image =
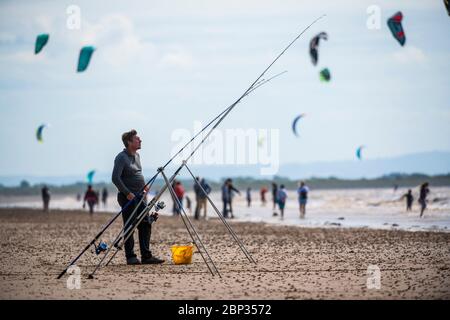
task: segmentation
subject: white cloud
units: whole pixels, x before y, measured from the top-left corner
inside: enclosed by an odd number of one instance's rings
[[[0,32],[0,43],[5,44],[11,44],[15,42],[17,38],[17,36],[11,33],[7,32]]]
[[[102,56],[102,60],[113,66],[121,66],[129,64],[138,65],[141,67],[154,65],[167,66],[181,68],[190,68],[193,64],[193,60],[190,54],[186,50],[174,45],[170,45],[167,49],[162,46],[157,46],[150,41],[145,41],[140,37],[135,28],[132,20],[123,14],[111,14],[101,18],[96,24],[91,24],[87,21],[83,21],[82,28],[81,45],[93,45],[99,49],[98,54]]]
[[[0,56],[0,61],[10,63],[33,63],[37,61],[45,61],[47,60],[47,56],[42,52],[37,55],[36,55],[31,51],[18,51],[18,52],[2,54]]]
[[[193,60],[191,54],[184,49],[176,45],[170,45],[167,49],[162,46],[158,47],[150,41],[144,41],[137,33],[134,27],[133,21],[123,14],[110,14],[102,18],[95,24],[90,24],[87,21],[83,22],[82,29],[88,30],[82,34],[82,45],[93,45],[99,48],[104,59],[110,65],[123,67],[124,64],[138,64],[142,67],[150,65],[159,65],[165,67],[172,67],[185,69],[190,68],[193,64]]]
[[[53,22],[51,18],[47,16],[41,15],[36,17],[35,17],[34,21],[35,29],[40,31],[37,32],[39,33],[50,32],[52,29],[53,31]]]
[[[101,54],[107,63],[114,66],[120,66],[134,61],[144,54],[144,51],[153,51],[152,45],[144,43],[136,33],[133,23],[127,16],[120,14],[111,14],[101,18],[97,23],[92,24],[87,21],[82,21],[82,28],[81,45],[93,45],[101,50],[98,54]]]
[[[405,47],[400,49],[394,53],[393,54],[394,59],[402,63],[422,63],[426,61],[427,60],[426,56],[422,50],[421,49],[414,46],[407,46]]]
[[[177,67],[185,69],[192,67],[194,63],[192,56],[188,53],[183,50],[178,50],[176,51],[170,52],[162,56],[161,63],[162,66]]]
[[[81,25],[82,35],[82,44],[87,45],[93,44],[100,45],[108,44],[114,41],[116,42],[131,36],[136,37],[134,33],[134,27],[132,21],[126,16],[122,14],[110,14],[101,18],[97,23],[93,24],[85,20],[84,19]]]

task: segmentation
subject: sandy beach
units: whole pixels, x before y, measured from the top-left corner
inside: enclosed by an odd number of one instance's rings
[[[99,213],[91,217],[86,212],[65,210],[53,211],[47,214],[31,209],[0,209],[0,270],[1,276],[0,299],[281,299],[450,299],[450,234],[438,232],[411,232],[396,230],[384,230],[332,228],[307,228],[246,222],[230,222],[257,262],[256,266],[249,263],[233,242],[222,223],[216,219],[194,222],[205,244],[223,277],[211,276],[198,253],[194,254],[193,263],[189,265],[175,265],[171,263],[170,245],[189,243],[190,239],[180,219],[162,216],[153,227],[152,248],[154,254],[167,260],[163,265],[125,266],[122,251],[117,255],[112,265],[100,270],[93,281],[85,278],[100,258],[89,251],[78,263],[82,273],[81,289],[67,289],[67,276],[57,281],[56,276],[110,218],[111,213]],[[367,287],[368,269],[372,264],[380,269],[381,288],[377,289]],[[103,239],[108,240],[120,230],[120,223],[115,223]]]

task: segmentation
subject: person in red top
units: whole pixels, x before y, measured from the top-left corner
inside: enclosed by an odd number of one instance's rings
[[[174,188],[175,194],[178,199],[182,207],[182,205],[185,192],[185,190],[183,186],[180,181],[177,181]],[[175,214],[179,215],[181,212],[181,207],[179,207],[176,203],[175,206]]]
[[[93,190],[91,185],[89,185],[84,197],[83,208],[85,208],[86,201],[88,203],[89,209],[90,214],[92,215],[94,211],[94,207],[98,202],[98,198],[97,193]]]
[[[265,206],[266,202],[266,196],[265,196],[268,191],[268,189],[264,186],[263,186],[260,191],[261,200],[262,206]]]

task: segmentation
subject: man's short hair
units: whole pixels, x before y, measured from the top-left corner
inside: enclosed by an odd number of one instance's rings
[[[131,131],[123,133],[122,136],[122,140],[125,146],[125,148],[128,148],[128,144],[131,140],[132,142],[133,137],[137,135],[137,131],[133,129]]]

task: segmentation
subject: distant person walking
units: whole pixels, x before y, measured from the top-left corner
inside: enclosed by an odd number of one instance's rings
[[[96,204],[99,208],[100,206],[100,199],[101,199],[100,195],[100,191],[95,191],[97,197],[97,201]]]
[[[306,212],[306,206],[308,197],[309,189],[305,184],[305,182],[301,181],[299,185],[298,192],[298,197],[300,209],[300,217],[302,220],[305,216]]]
[[[225,180],[221,188],[222,195],[223,209],[222,213],[223,217],[228,218],[228,210],[229,196],[230,196],[228,188],[228,180]]]
[[[406,210],[407,212],[412,210],[412,206],[414,199],[413,194],[412,196],[412,191],[410,188],[407,193],[401,197],[406,199]]]
[[[203,216],[206,220],[207,214],[207,195],[211,192],[211,188],[204,178],[200,179],[199,177],[196,178],[197,182],[194,185],[194,191],[196,195],[196,205],[194,217],[198,220],[200,217],[200,213],[202,209],[203,211]]]
[[[180,213],[181,215],[181,211],[183,204],[183,200],[185,192],[184,188],[181,182],[179,181],[178,180],[175,184],[175,189],[174,187],[175,194],[179,202],[175,203],[175,214],[179,215]]]
[[[278,204],[280,211],[281,219],[285,218],[284,217],[284,211],[288,195],[284,185],[281,185],[280,188],[277,193],[277,198]]]
[[[232,201],[234,196],[234,192],[240,194],[240,191],[235,188],[232,184],[232,179],[226,179],[223,185],[222,186],[222,190],[223,212],[223,216],[228,219],[228,213],[230,213],[230,218],[234,218],[232,206]]]
[[[103,187],[102,194],[102,202],[104,207],[106,207],[107,203],[108,196],[108,192],[106,186],[104,189]]]
[[[194,182],[193,189],[194,191],[196,204],[194,212],[194,217],[195,219],[199,219],[199,212],[201,205],[200,192],[201,194],[201,187],[199,186],[201,179],[200,181],[200,177],[196,177]]]
[[[98,202],[98,197],[97,193],[93,190],[91,185],[89,185],[87,190],[85,193],[84,197],[83,208],[85,208],[86,202],[87,202],[89,209],[90,214],[92,215],[94,211],[94,207]]]
[[[273,209],[274,213],[272,214],[275,216],[277,215],[276,208],[278,202],[277,198],[278,192],[278,185],[276,183],[272,183],[272,191]]]
[[[266,198],[266,194],[268,190],[264,185],[260,190],[261,205],[264,206],[265,206],[267,201]]]
[[[44,212],[48,212],[49,210],[49,205],[50,199],[51,197],[50,192],[47,186],[45,184],[41,190],[42,199],[43,203],[43,210]]]
[[[426,182],[422,184],[420,188],[419,200],[418,201],[421,206],[421,210],[420,217],[422,218],[424,212],[427,206],[427,196],[430,191],[429,188],[429,184],[430,183]]]
[[[246,195],[247,205],[249,207],[251,207],[251,203],[252,199],[251,198],[251,187],[248,187],[246,191]]]
[[[185,196],[186,204],[186,208],[189,212],[190,214],[191,212],[191,200],[189,196],[187,195]]]
[[[240,191],[233,186],[232,183],[232,179],[228,179],[229,200],[229,202],[230,218],[234,218],[232,202],[235,195],[235,193],[241,195]]]

